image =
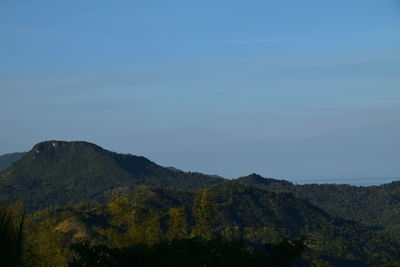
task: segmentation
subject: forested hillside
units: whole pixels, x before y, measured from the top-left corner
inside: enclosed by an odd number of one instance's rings
[[[89,240],[92,245],[104,244],[110,248],[122,248],[142,244],[152,245],[162,240],[167,240],[199,237],[205,240],[210,240],[219,235],[226,241],[246,240],[248,246],[256,248],[265,243],[275,244],[285,239],[293,240],[305,237],[306,252],[304,256],[308,261],[330,262],[334,266],[364,266],[381,263],[400,264],[399,244],[389,237],[375,232],[356,223],[333,217],[307,201],[299,199],[288,193],[275,193],[249,187],[232,182],[224,183],[194,192],[168,190],[141,186],[129,192],[108,192],[108,201],[102,204],[90,205],[82,203],[74,207],[58,207],[36,212],[30,220],[30,236],[40,236],[44,229],[34,225],[46,225],[57,232],[59,243],[55,243],[54,249],[65,250],[64,244],[78,243]],[[44,240],[30,240],[32,247],[40,246]],[[43,257],[49,257],[49,252],[41,251]]]
[[[330,213],[343,218],[359,222],[375,229],[381,229],[386,231],[395,236],[400,240],[400,182],[398,181],[378,186],[353,186],[342,184],[315,184],[295,185],[289,182],[268,178],[264,178],[255,174],[239,178],[235,180],[242,184],[256,187],[261,189],[275,191],[285,191],[290,192],[300,198],[305,199],[324,210]]]

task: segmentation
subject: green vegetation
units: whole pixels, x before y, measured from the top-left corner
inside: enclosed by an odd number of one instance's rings
[[[62,235],[61,224],[56,227],[54,227],[56,220],[53,218],[44,217],[36,221],[34,217],[29,218],[28,222],[25,228],[25,238],[24,242],[25,254],[24,261],[29,266],[47,267],[48,266],[65,266],[67,263],[68,248],[65,244],[65,240]]]
[[[10,207],[0,206],[0,266],[22,266],[23,240],[23,233],[24,215],[19,216],[16,210]]]
[[[71,245],[71,249],[74,255],[70,265],[71,267],[86,266],[191,266],[236,266],[240,267],[247,266],[288,266],[300,257],[305,248],[302,240],[295,240],[294,242],[284,241],[278,244],[265,244],[264,249],[248,251],[243,241],[225,241],[220,238],[205,240],[198,238],[185,238],[183,239],[174,239],[170,241],[163,241],[151,246],[137,245],[126,247],[122,249],[110,248],[104,245],[97,245],[91,246],[88,242]]]
[[[120,260],[121,255],[142,251],[143,255],[154,255],[159,252],[159,246],[168,251],[184,244],[174,243],[176,239],[184,240],[195,247],[199,245],[196,240],[203,244],[218,238],[230,246],[239,240],[245,240],[245,248],[250,254],[244,257],[253,257],[252,251],[259,251],[263,249],[262,244],[270,244],[269,252],[278,244],[282,253],[291,247],[285,240],[299,240],[306,235],[304,259],[309,262],[328,262],[334,266],[341,266],[345,263],[355,266],[389,263],[396,264],[400,263],[399,243],[387,236],[376,232],[356,223],[333,217],[306,201],[299,199],[287,192],[273,193],[232,182],[225,182],[205,190],[191,191],[180,191],[140,186],[129,192],[114,191],[107,193],[108,199],[105,203],[93,204],[81,203],[73,207],[53,207],[38,211],[27,217],[25,249],[31,253],[26,262],[33,266],[42,266],[40,262],[47,262],[55,266],[64,266],[73,254],[73,244],[87,244],[82,248],[83,258],[100,254],[111,260],[117,255],[116,260]],[[182,253],[184,258],[193,252],[176,251],[177,255],[171,252],[172,261]],[[82,256],[77,256],[76,261],[80,262]],[[276,260],[286,258],[276,255]],[[206,244],[201,251],[208,251]],[[142,260],[146,263],[147,256]],[[205,230],[199,232],[199,227]]]
[[[203,189],[198,191],[194,198],[192,212],[193,217],[196,223],[192,230],[191,237],[197,237],[195,236],[201,237],[206,240],[210,240],[214,237],[215,231],[216,222],[217,208],[216,202],[213,196],[207,189]]]
[[[23,208],[33,212],[24,217],[14,208],[5,208],[1,227],[0,252],[1,260],[30,266],[78,266],[91,263],[95,260],[105,266],[122,266],[131,264],[134,256],[144,265],[155,266],[170,263],[178,266],[183,262],[212,266],[227,265],[225,259],[237,256],[229,266],[244,266],[239,264],[246,261],[248,266],[268,263],[281,266],[293,261],[302,250],[304,259],[315,266],[370,266],[374,264],[389,264],[400,265],[400,200],[400,181],[381,186],[361,187],[342,185],[295,185],[287,181],[264,178],[254,174],[231,181],[219,177],[185,172],[175,169],[162,167],[142,157],[113,153],[90,143],[50,141],[38,144],[29,152],[0,174],[0,196],[9,204],[22,199]],[[162,255],[162,261],[153,261]]]
[[[168,219],[168,225],[167,223],[168,230],[166,235],[168,240],[178,239],[182,239],[188,236],[188,225],[186,213],[185,208],[184,206],[179,206],[177,207],[173,207],[169,209],[168,214],[169,218]]]
[[[285,191],[290,192],[300,198],[305,199],[329,213],[345,219],[356,221],[376,230],[383,230],[400,240],[400,183],[399,181],[379,186],[367,186],[369,187],[329,184],[317,184],[295,185],[289,182],[265,178],[255,174],[245,177],[240,178],[235,181],[243,184],[256,187],[261,189],[275,191]]]
[[[0,219],[5,218],[6,223],[0,224],[2,237],[0,251],[2,265],[10,266],[164,266],[285,266],[300,259],[301,254],[305,251],[304,238],[292,242],[284,240],[276,244],[268,243],[257,249],[250,249],[243,240],[228,240],[219,235],[214,238],[205,239],[192,233],[199,223],[215,223],[208,219],[204,221],[203,214],[198,214],[196,202],[200,200],[207,203],[200,208],[201,213],[209,213],[203,209],[207,207],[216,208],[216,203],[206,190],[200,190],[195,194],[189,193],[193,204],[191,214],[195,214],[193,225],[189,226],[186,217],[183,206],[172,208],[166,213],[146,205],[135,203],[133,198],[141,198],[143,202],[151,203],[159,190],[153,191],[148,188],[142,187],[130,193],[122,193],[113,192],[108,194],[110,198],[107,203],[95,205],[89,205],[82,203],[73,208],[59,207],[50,208],[28,215],[26,227],[22,227],[23,217],[19,216],[17,210],[5,206],[0,213]],[[176,232],[174,228],[181,225],[190,227],[193,237],[189,239],[189,233],[185,231]],[[182,194],[182,192],[169,191],[162,197]],[[179,237],[170,239],[170,232],[178,233]],[[143,192],[149,196],[148,200],[143,198]],[[166,223],[160,223],[167,216]],[[208,225],[201,225],[208,229]]]

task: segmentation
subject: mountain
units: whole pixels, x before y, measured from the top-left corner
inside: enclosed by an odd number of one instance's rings
[[[6,154],[0,156],[0,171],[4,171],[5,170],[9,167],[11,166],[11,164],[19,160],[25,153],[26,152],[18,152],[14,153]]]
[[[132,206],[150,208],[159,216],[162,231],[166,232],[169,208],[184,206],[187,214],[189,230],[192,230],[196,222],[192,209],[198,189],[207,188],[214,197],[218,211],[214,217],[216,223],[212,229],[227,238],[244,238],[256,245],[265,242],[275,242],[284,238],[295,239],[304,235],[308,237],[307,245],[313,258],[320,258],[338,266],[360,266],[388,262],[400,264],[399,246],[400,234],[400,182],[394,182],[383,186],[360,187],[345,185],[295,185],[287,181],[261,177],[255,174],[229,181],[217,176],[181,171],[174,168],[165,168],[143,157],[112,152],[87,142],[46,141],[36,145],[0,174],[0,196],[8,203],[22,199],[25,208],[35,212],[32,217],[40,224],[53,216],[55,231],[66,232],[66,239],[76,236],[76,240],[85,236],[100,243],[108,239],[106,234],[119,226],[109,225],[115,220],[108,210],[106,192],[111,190],[128,194]],[[148,218],[150,213],[145,211],[143,219]],[[392,234],[391,236],[379,230],[380,228]]]
[[[281,191],[283,190],[291,193],[300,198],[305,199],[331,214],[350,220],[356,221],[376,229],[383,229],[400,239],[400,182],[398,181],[378,186],[370,186],[366,187],[360,186],[352,186],[344,184],[315,184],[295,185],[287,181],[264,178],[255,174],[236,179],[236,181],[242,184],[256,187],[264,190]]]
[[[177,172],[158,165],[144,157],[114,153],[103,149],[96,145],[86,142],[45,141],[36,145],[6,170],[0,174],[0,195],[4,197],[7,202],[11,202],[23,198],[24,206],[29,209],[35,209],[52,205],[63,205],[77,203],[83,201],[90,202],[103,200],[105,191],[117,188],[129,189],[139,185],[144,185],[167,188],[192,190],[220,183],[224,179],[197,173]]]
[[[386,235],[380,234],[357,223],[332,216],[305,200],[298,198],[287,192],[273,192],[242,185],[236,182],[227,181],[210,187],[207,192],[213,197],[209,198],[215,202],[217,211],[214,220],[213,231],[221,235],[228,240],[235,240],[243,238],[255,246],[268,242],[277,242],[283,238],[296,239],[303,236],[307,237],[306,244],[308,248],[308,259],[318,259],[329,262],[334,266],[368,266],[390,262],[394,264],[400,263],[399,244]],[[107,243],[108,238],[107,233],[111,227],[119,227],[112,224],[114,217],[109,211],[107,202],[93,205],[79,205],[75,207],[59,207],[38,213],[45,220],[54,216],[55,223],[53,227],[74,241],[83,240],[89,240],[93,242]],[[162,236],[168,232],[168,225],[169,211],[173,208],[183,206],[187,217],[188,225],[188,236],[194,228],[196,221],[193,210],[196,196],[196,192],[171,190],[158,188],[137,187],[133,190],[124,193],[121,200],[128,199],[132,206],[126,207],[121,206],[125,212],[129,214],[130,208],[135,209],[135,218],[141,214],[140,210],[147,210],[143,214],[143,218],[138,219],[141,224],[134,227],[143,227],[147,219],[154,228],[150,218],[146,219],[146,215],[151,211],[153,215],[159,218]]]
[[[235,179],[235,181],[241,184],[251,186],[262,189],[271,190],[275,191],[278,190],[290,190],[294,186],[292,183],[285,180],[279,180],[271,178],[265,178],[255,173],[253,173],[247,176]]]
[[[113,189],[121,189],[128,190],[140,185],[183,190],[193,190],[210,186],[226,181],[221,177],[183,171],[169,167],[165,168],[143,157],[116,153],[105,150],[98,146],[87,142],[46,141],[35,145],[32,150],[27,153],[17,153],[1,156],[2,162],[10,162],[20,158],[7,169],[0,173],[0,195],[8,204],[19,199],[23,199],[25,208],[32,210],[53,205],[75,204],[79,202],[96,202],[105,200],[104,192]],[[400,182],[393,182],[387,185],[363,187],[346,185],[322,184],[295,185],[287,181],[268,178],[264,178],[256,174],[251,175],[234,180],[244,185],[252,186],[263,190],[292,192],[295,196],[306,200],[327,212],[342,218],[359,222],[372,228],[385,230],[400,239]]]

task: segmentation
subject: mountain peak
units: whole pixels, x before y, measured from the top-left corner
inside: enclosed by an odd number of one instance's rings
[[[36,152],[37,151],[49,150],[53,150],[60,147],[76,146],[85,147],[94,147],[102,149],[102,148],[92,143],[91,143],[84,141],[64,141],[54,140],[50,140],[48,141],[44,141],[37,144],[31,149]]]
[[[252,173],[250,174],[246,177],[257,180],[264,179],[266,179],[260,175],[256,173]]]
[[[277,189],[277,188],[281,189],[285,189],[294,185],[290,182],[283,180],[279,180],[271,178],[265,178],[255,173],[253,173],[249,175],[244,177],[237,178],[236,181],[242,184],[247,185],[253,186],[264,189]]]
[[[30,151],[6,170],[0,177],[0,193],[4,194],[9,201],[13,201],[23,192],[28,192],[27,207],[33,209],[50,204],[63,205],[67,203],[74,203],[82,201],[96,201],[104,199],[104,192],[108,190],[127,188],[133,188],[139,185],[144,185],[176,189],[196,189],[215,184],[220,182],[224,179],[196,173],[177,172],[160,166],[144,157],[127,154],[120,154],[106,150],[94,144],[83,141],[74,141],[70,142],[64,141],[51,140],[36,144]]]

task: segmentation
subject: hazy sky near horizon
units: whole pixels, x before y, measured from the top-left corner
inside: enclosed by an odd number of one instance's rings
[[[293,180],[317,177],[327,180],[331,177],[400,177],[400,1],[393,0],[277,1],[189,1],[22,1],[2,0],[0,6],[0,154],[29,150],[35,143],[46,140],[85,140],[114,151],[143,155],[164,166],[174,166],[181,169],[216,174],[230,178],[256,172],[264,176]]]

